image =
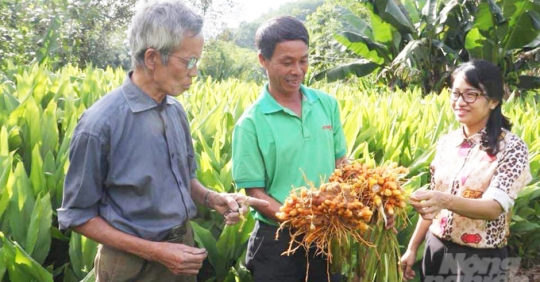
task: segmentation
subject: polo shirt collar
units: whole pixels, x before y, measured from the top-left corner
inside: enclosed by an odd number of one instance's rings
[[[131,80],[131,76],[134,71],[130,71],[124,81],[122,86],[123,94],[130,108],[133,113],[142,112],[159,106],[159,104],[143,91]],[[168,95],[166,95],[165,99],[167,104],[174,104],[174,98]]]
[[[278,103],[268,90],[268,83],[266,83],[261,92],[259,103],[261,109],[264,114],[268,114],[284,110],[284,107]],[[301,83],[300,88],[300,92],[302,93],[304,101],[311,103],[315,103],[319,98],[318,96],[313,93]]]

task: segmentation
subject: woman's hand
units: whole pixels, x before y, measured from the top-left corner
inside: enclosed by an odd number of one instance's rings
[[[432,190],[428,191],[424,190],[420,190],[413,193],[410,197],[410,203],[415,209],[424,219],[429,220],[433,219],[442,209],[447,209],[447,205],[450,194]]]
[[[414,278],[416,274],[414,270],[412,270],[412,266],[413,266],[416,260],[416,252],[409,249],[402,256],[400,261],[401,267],[403,271],[403,279],[404,281],[408,281]]]

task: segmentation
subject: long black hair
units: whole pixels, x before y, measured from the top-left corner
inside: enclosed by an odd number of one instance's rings
[[[458,74],[463,74],[465,80],[472,86],[483,91],[486,96],[491,100],[498,101],[498,104],[491,112],[486,125],[486,133],[482,137],[481,145],[488,154],[495,155],[499,152],[499,138],[503,128],[511,131],[511,124],[507,117],[503,115],[501,108],[505,91],[503,78],[498,68],[490,62],[485,60],[479,60],[475,59],[460,65],[452,74],[452,83]]]

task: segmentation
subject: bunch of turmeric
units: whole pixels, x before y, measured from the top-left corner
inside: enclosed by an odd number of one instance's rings
[[[373,209],[379,209],[384,206],[383,215],[394,216],[396,212],[396,207],[399,208],[399,216],[405,216],[406,199],[404,191],[401,187],[401,181],[404,175],[408,173],[407,169],[403,167],[398,167],[395,162],[387,166],[382,166],[371,168],[366,164],[355,163],[346,166],[341,169],[336,169],[329,179],[330,182],[345,183],[351,184],[360,189],[356,192],[362,194],[363,203]]]
[[[358,240],[362,240],[361,233],[368,229],[368,225],[373,213],[369,207],[365,206],[359,198],[355,196],[355,192],[346,184],[341,184],[337,182],[323,184],[320,189],[302,187],[292,191],[277,215],[282,222],[280,229],[289,226],[294,233],[291,234],[291,240],[287,254],[293,253],[298,248],[302,246],[308,248],[313,244],[317,246],[318,254],[322,254],[327,255],[331,260],[331,253],[328,251],[330,242],[333,238],[339,242],[346,239],[348,234]]]
[[[276,215],[281,221],[280,229],[276,234],[285,227],[290,227],[291,237],[288,250],[283,255],[288,255],[295,252],[299,247],[308,248],[315,245],[318,254],[325,254],[332,263],[332,244],[347,245],[357,242],[370,247],[374,246],[365,234],[377,224],[381,225],[388,216],[401,217],[406,217],[406,200],[404,191],[401,187],[402,178],[408,171],[407,169],[393,164],[373,168],[366,164],[355,162],[335,170],[326,183],[321,184],[318,188],[312,185],[308,188],[302,187],[292,190],[280,210]]]

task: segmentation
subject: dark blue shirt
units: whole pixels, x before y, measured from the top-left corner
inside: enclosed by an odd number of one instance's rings
[[[70,146],[70,165],[64,182],[64,195],[62,207],[57,211],[61,230],[80,225],[99,215],[114,227],[124,232],[149,240],[162,240],[171,228],[196,215],[196,206],[191,197],[190,180],[195,177],[196,166],[192,141],[185,111],[177,100],[167,95],[161,105],[149,97],[127,77],[122,86],[101,98],[83,114],[73,134]]]

